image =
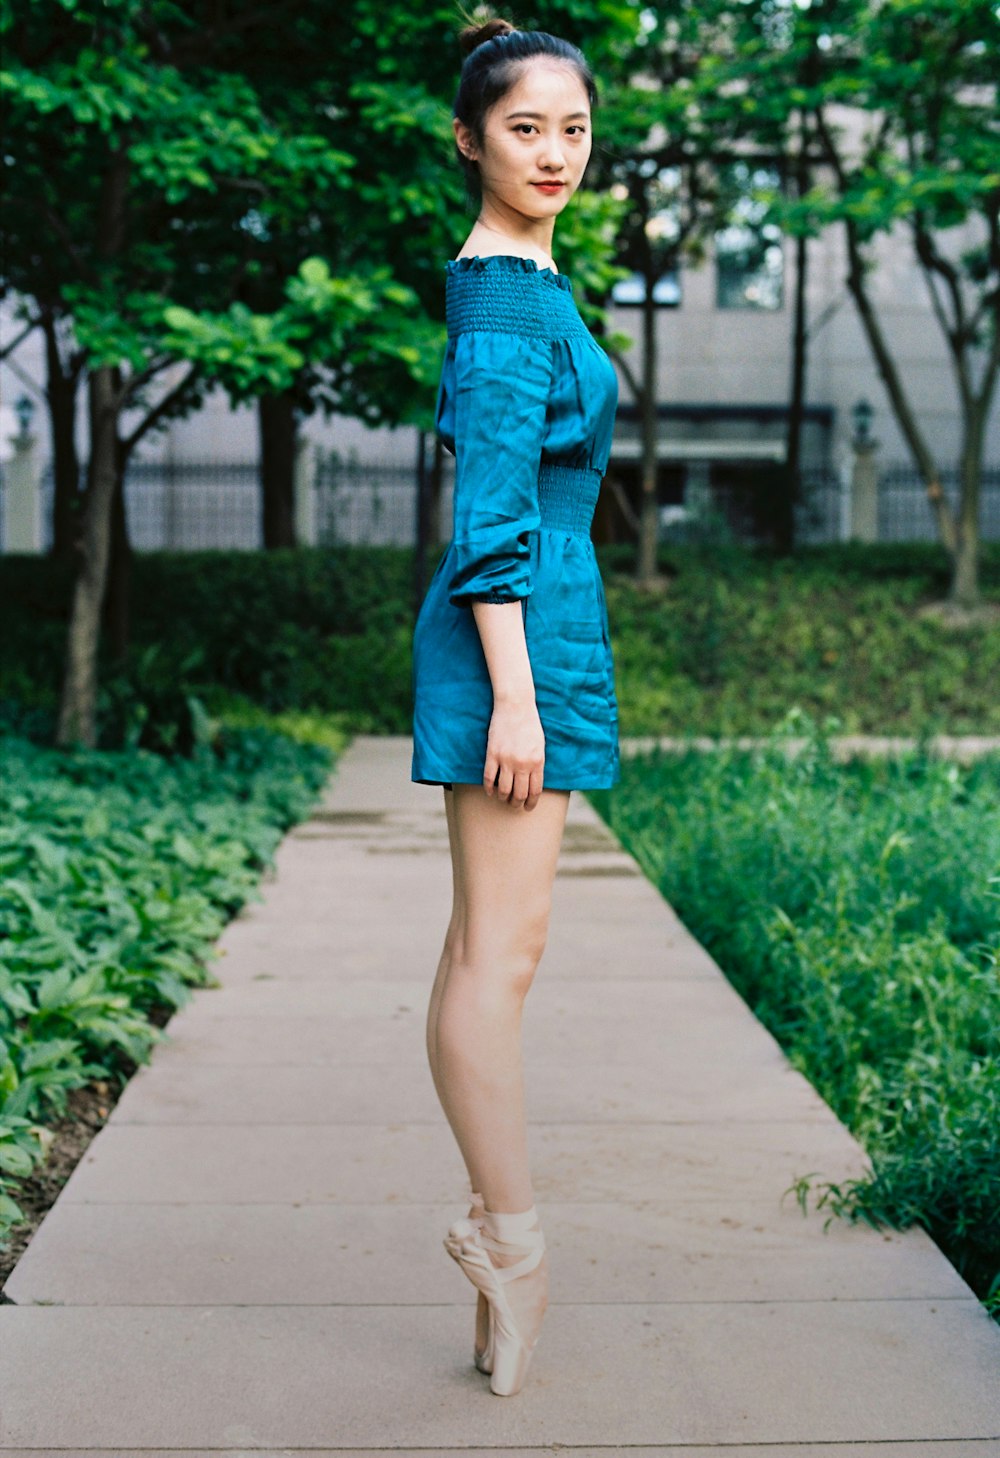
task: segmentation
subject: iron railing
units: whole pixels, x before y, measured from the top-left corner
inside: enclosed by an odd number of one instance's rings
[[[262,547],[261,497],[258,467],[253,463],[200,462],[170,463],[134,461],[126,477],[126,509],[129,537],[136,550],[256,550]],[[334,454],[317,453],[308,477],[310,535],[321,544],[413,546],[416,538],[416,482],[413,467],[386,463],[344,463]],[[878,539],[884,542],[933,542],[939,539],[936,524],[919,474],[909,465],[886,465],[879,474]],[[843,474],[832,468],[810,467],[803,470],[803,491],[795,509],[796,540],[803,545],[842,541],[849,518],[849,487]],[[700,508],[670,513],[664,538],[677,540],[715,530],[732,540],[750,543],[763,539],[752,504],[740,488],[715,485]],[[984,469],[980,518],[983,541],[1000,541],[1000,465]],[[53,482],[50,468],[43,471],[40,484],[43,551],[51,544]],[[453,462],[445,465],[440,514],[442,541],[446,541],[452,514]],[[953,507],[959,498],[957,472],[944,471],[940,482]]]

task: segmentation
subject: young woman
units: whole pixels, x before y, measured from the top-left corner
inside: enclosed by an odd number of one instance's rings
[[[472,1206],[469,1217],[452,1225],[444,1245],[479,1290],[474,1360],[498,1395],[514,1395],[523,1384],[548,1302],[548,1254],[536,1211],[527,1155],[520,1048],[521,1011],[547,938],[552,890],[571,789],[609,787],[619,780],[618,717],[605,595],[589,531],[609,455],[618,394],[615,370],[578,313],[571,283],[551,259],[554,222],[580,184],[592,150],[591,110],[598,97],[587,63],[578,48],[545,32],[523,32],[499,17],[461,32],[465,61],[453,110],[459,160],[481,206],[463,251],[446,266],[448,341],[437,404],[436,429],[456,460],[454,533],[421,606],[413,638],[414,782],[443,785],[453,870],[454,905],[428,1012],[427,1047],[435,1086],[468,1168]]]

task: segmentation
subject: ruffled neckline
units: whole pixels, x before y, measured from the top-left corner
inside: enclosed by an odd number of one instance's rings
[[[548,279],[567,292],[572,293],[573,289],[572,280],[568,275],[556,272],[550,267],[540,267],[534,259],[519,255],[494,254],[485,256],[475,255],[468,255],[446,261],[446,269],[452,272],[463,273],[484,271],[491,265],[508,272],[531,274]]]

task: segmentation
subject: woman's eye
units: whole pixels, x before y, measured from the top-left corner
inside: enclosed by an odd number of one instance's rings
[[[534,125],[526,122],[521,124],[516,124],[515,130],[523,131],[528,131],[535,130]],[[585,132],[585,128],[579,125],[575,125],[567,129],[572,132],[581,134]]]

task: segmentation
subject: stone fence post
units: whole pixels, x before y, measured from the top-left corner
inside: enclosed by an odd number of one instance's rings
[[[879,540],[878,498],[879,494],[879,478],[878,441],[868,436],[857,436],[852,440],[853,458],[850,488],[849,538],[856,541],[874,543]]]
[[[317,541],[317,513],[316,488],[318,447],[301,433],[297,438],[294,471],[294,511],[295,539],[299,546],[314,546]]]
[[[6,554],[41,554],[43,549],[41,498],[41,466],[38,436],[24,430],[12,438],[10,446],[11,453],[2,466],[3,499],[2,503],[3,517],[2,547]]]

